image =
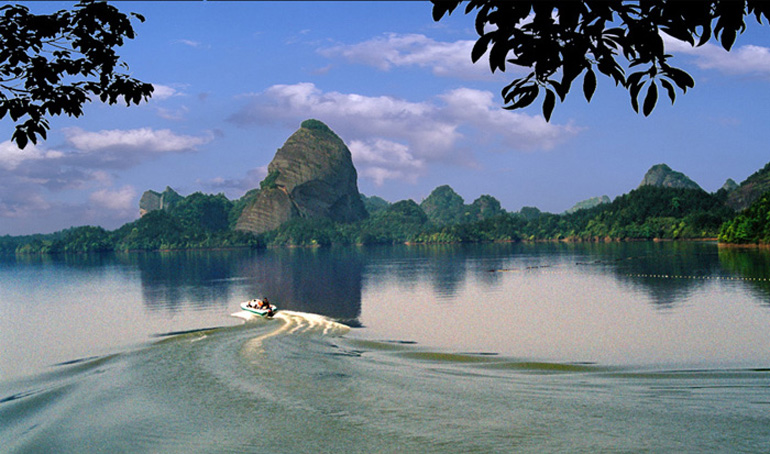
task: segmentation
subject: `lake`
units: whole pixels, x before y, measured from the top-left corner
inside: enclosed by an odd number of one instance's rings
[[[0,259],[0,452],[362,452],[770,452],[770,254],[769,250],[722,248],[707,242],[453,245],[170,252]],[[280,310],[272,320],[241,313],[239,302],[266,295]]]

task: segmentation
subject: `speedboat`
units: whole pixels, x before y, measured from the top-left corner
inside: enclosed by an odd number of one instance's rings
[[[270,304],[268,307],[264,307],[261,300],[257,299],[252,300],[244,302],[239,305],[245,311],[258,315],[262,317],[269,318],[273,316],[278,309],[275,305]]]

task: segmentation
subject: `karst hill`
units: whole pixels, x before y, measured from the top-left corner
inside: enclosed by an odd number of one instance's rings
[[[352,161],[351,153],[345,144],[330,128],[320,121],[311,119],[303,122],[299,130],[292,134],[277,152],[268,167],[268,175],[260,184],[260,190],[253,200],[243,211],[236,224],[236,230],[260,233],[272,230],[294,218],[327,218],[337,222],[352,222],[366,218],[367,214],[357,187],[357,173]]]

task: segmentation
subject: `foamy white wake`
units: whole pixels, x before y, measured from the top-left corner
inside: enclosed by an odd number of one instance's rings
[[[275,324],[276,328],[268,331],[263,334],[252,339],[243,347],[252,353],[264,351],[262,345],[266,339],[280,335],[298,335],[313,334],[335,336],[340,336],[350,332],[350,327],[318,314],[281,310],[276,313],[272,319],[265,319],[259,316],[246,311],[237,312],[231,315],[250,321],[258,321],[267,325]]]

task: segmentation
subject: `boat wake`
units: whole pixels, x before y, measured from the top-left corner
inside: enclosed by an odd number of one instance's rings
[[[350,331],[350,327],[324,316],[317,314],[284,310],[280,310],[271,318],[264,318],[258,315],[245,311],[235,312],[232,316],[244,319],[246,322],[258,324],[261,328],[269,328],[258,336],[249,341],[247,349],[252,350],[263,351],[263,341],[278,336],[285,336],[312,335],[339,337],[345,335]]]
[[[340,336],[346,334],[350,331],[350,327],[344,324],[335,321],[327,317],[317,314],[284,310],[279,310],[272,318],[265,318],[247,311],[240,311],[230,314],[234,317],[240,318],[248,322],[258,321],[264,323],[268,323],[281,322],[281,327],[273,331],[274,334],[300,334],[307,333],[336,336]]]

